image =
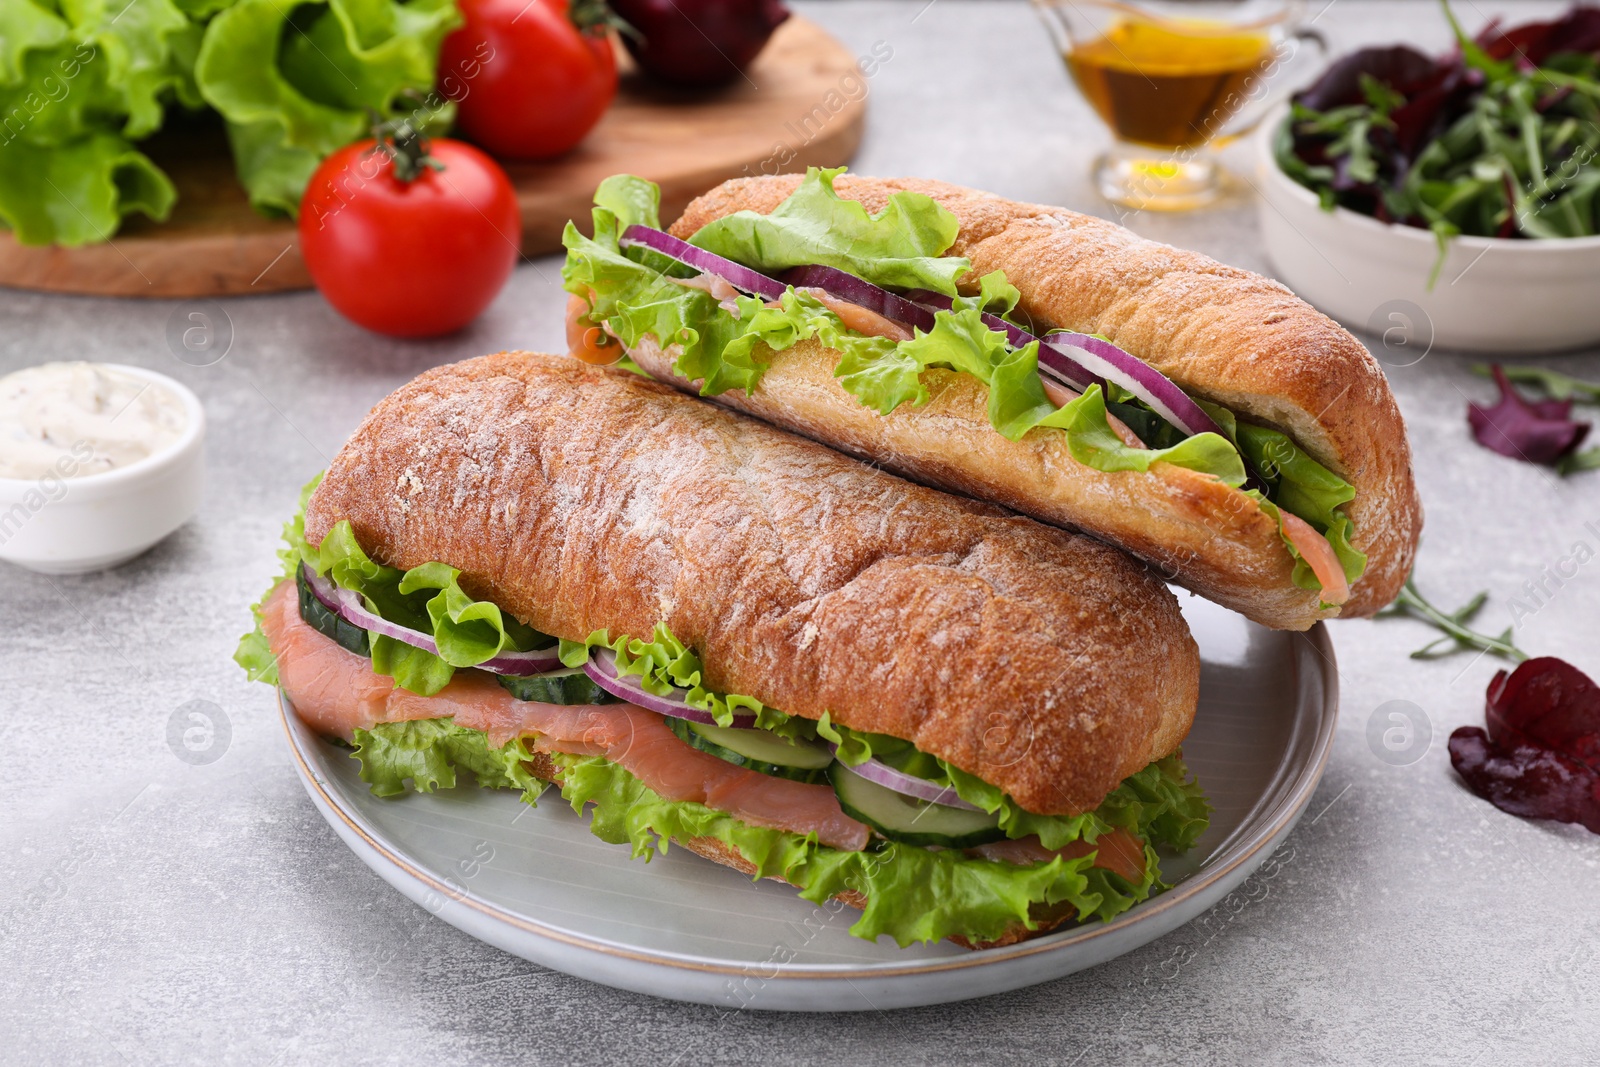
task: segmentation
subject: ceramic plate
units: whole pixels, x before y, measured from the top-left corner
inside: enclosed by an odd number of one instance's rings
[[[320,740],[283,704],[284,723],[300,775],[318,809],[355,854],[405,896],[474,937],[533,962],[602,983],[663,997],[755,1010],[859,1010],[924,1005],[988,995],[1055,978],[1100,963],[1145,944],[1203,913],[1249,876],[1271,853],[1297,821],[1321,776],[1331,744],[1337,705],[1337,672],[1325,626],[1300,635],[1267,630],[1186,593],[1183,606],[1203,657],[1200,709],[1183,753],[1216,807],[1210,828],[1190,854],[1163,859],[1163,878],[1175,887],[1111,921],[1062,930],[1018,945],[974,952],[946,944],[899,949],[892,942],[868,943],[847,934],[857,912],[844,906],[813,906],[784,885],[750,879],[677,848],[646,863],[595,838],[553,789],[535,809],[521,803],[517,793],[464,786],[434,794],[380,800],[368,792],[348,751]]]

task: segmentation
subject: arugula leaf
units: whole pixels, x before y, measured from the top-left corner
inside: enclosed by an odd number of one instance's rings
[[[1477,649],[1520,663],[1529,657],[1514,644],[1512,626],[1496,637],[1472,630],[1467,625],[1476,615],[1487,599],[1487,591],[1480,592],[1461,608],[1448,613],[1432,605],[1417,589],[1413,576],[1408,576],[1402,590],[1393,603],[1379,613],[1377,617],[1411,617],[1425,622],[1443,632],[1445,636],[1411,653],[1411,658],[1433,658],[1459,651]],[[1453,646],[1439,652],[1439,646],[1448,642]]]
[[[768,215],[743,210],[709,223],[692,236],[691,243],[760,271],[773,272],[810,264],[830,265],[883,287],[921,288],[955,296],[957,279],[971,267],[966,258],[944,256],[960,230],[954,215],[925,194],[903,191],[891,194],[883,211],[873,216],[857,201],[840,198],[833,188],[834,179],[846,168],[823,169],[811,167],[796,191]]]
[[[1493,24],[1476,41],[1466,36],[1447,5],[1443,10],[1460,46],[1455,54],[1432,59],[1403,46],[1363,49],[1334,63],[1314,85],[1296,96],[1274,143],[1275,160],[1287,176],[1316,192],[1325,210],[1341,206],[1388,221],[1432,229],[1440,250],[1428,283],[1434,285],[1454,236],[1562,238],[1600,233],[1600,170],[1593,163],[1600,150],[1600,68],[1585,18],[1580,12],[1554,23],[1531,24],[1502,31]]]
[[[1523,366],[1501,365],[1499,369],[1507,379],[1513,382],[1535,386],[1555,400],[1571,399],[1579,402],[1600,404],[1600,383],[1583,380],[1546,368]],[[1472,372],[1484,377],[1494,378],[1494,368],[1487,364],[1472,364]]]
[[[1600,445],[1586,450],[1565,456],[1558,460],[1556,466],[1557,473],[1562,476],[1593,470],[1600,469]]]

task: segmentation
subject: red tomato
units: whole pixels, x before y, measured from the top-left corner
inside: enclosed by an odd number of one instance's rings
[[[568,0],[457,0],[465,23],[443,41],[438,76],[439,93],[458,103],[457,127],[466,137],[498,157],[521,160],[548,160],[572,149],[600,119],[616,92],[618,79],[614,49],[601,23],[581,28],[571,17]]]
[[[316,286],[340,313],[367,329],[397,337],[431,337],[455,331],[476,318],[502,289],[520,255],[521,220],[515,192],[503,169],[475,147],[451,140],[432,140],[429,153],[442,169],[424,166],[410,182],[395,175],[395,162],[369,139],[345,147],[331,154],[315,172],[302,199],[298,223],[301,252]]]

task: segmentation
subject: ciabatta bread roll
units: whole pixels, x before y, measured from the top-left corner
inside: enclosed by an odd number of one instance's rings
[[[1172,594],[1154,574],[1104,544],[901,480],[823,447],[621,371],[590,368],[566,357],[504,353],[430,370],[379,403],[339,454],[306,508],[305,539],[314,546],[342,519],[374,560],[402,570],[439,560],[461,570],[461,587],[547,634],[580,642],[596,630],[647,636],[660,621],[701,657],[709,688],[752,696],[787,713],[901,738],[1005,791],[1029,812],[1066,815],[1095,808],[1120,781],[1176,749],[1190,727],[1197,702],[1199,656]]]

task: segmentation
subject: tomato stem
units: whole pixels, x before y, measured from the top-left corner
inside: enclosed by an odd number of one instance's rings
[[[408,117],[401,116],[386,121],[372,111],[372,130],[376,143],[371,151],[386,155],[392,162],[394,176],[402,182],[413,182],[427,170],[443,171],[445,165],[429,154],[430,140]]]
[[[602,37],[608,28],[639,41],[643,40],[642,35],[611,8],[607,0],[572,0],[568,13],[570,20],[582,33]]]

